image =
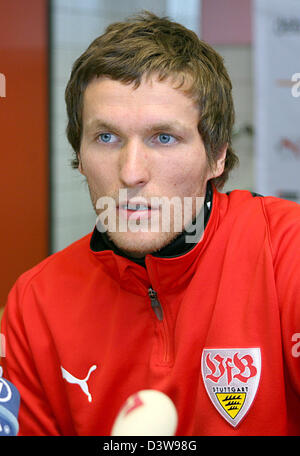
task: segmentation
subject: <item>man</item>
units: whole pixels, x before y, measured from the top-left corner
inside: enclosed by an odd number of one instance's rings
[[[238,160],[231,147],[231,133],[234,117],[230,80],[219,55],[192,32],[177,24],[148,12],[120,23],[112,24],[75,62],[66,91],[68,118],[67,134],[75,153],[73,164],[86,178],[98,218],[94,232],[50,257],[20,277],[9,296],[2,327],[6,340],[6,356],[3,360],[5,376],[17,386],[21,394],[20,435],[109,435],[119,411],[126,399],[141,389],[154,389],[164,393],[174,402],[178,415],[177,435],[277,435],[300,434],[300,375],[298,346],[300,302],[300,205],[271,197],[264,197],[245,191],[219,192]]]

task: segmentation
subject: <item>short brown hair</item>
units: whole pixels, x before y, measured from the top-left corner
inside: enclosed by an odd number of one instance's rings
[[[230,79],[224,66],[222,57],[206,43],[200,40],[194,32],[177,23],[170,20],[166,17],[159,17],[152,13],[145,11],[124,21],[114,23],[107,27],[105,33],[94,40],[87,49],[74,63],[65,94],[68,115],[67,134],[68,139],[75,152],[75,157],[72,162],[72,167],[77,168],[79,164],[78,157],[81,142],[82,130],[82,114],[84,90],[93,78],[103,76],[126,83],[134,83],[137,88],[143,76],[150,76],[156,74],[160,81],[173,76],[179,83],[178,88],[183,86],[186,81],[191,81],[187,94],[193,96],[199,105],[200,115],[198,129],[204,143],[209,164],[213,165],[223,147],[228,144],[225,166],[223,174],[213,180],[216,188],[222,188],[228,178],[229,171],[238,163],[238,159],[231,147],[231,138],[234,121],[234,109],[231,91],[232,87]]]

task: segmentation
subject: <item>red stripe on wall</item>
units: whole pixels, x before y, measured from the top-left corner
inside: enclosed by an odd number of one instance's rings
[[[18,276],[44,258],[48,253],[48,106],[48,0],[0,0],[0,72],[3,76],[0,80],[0,113],[1,187],[0,198],[1,218],[0,231],[1,253],[0,308],[5,304],[8,292]]]

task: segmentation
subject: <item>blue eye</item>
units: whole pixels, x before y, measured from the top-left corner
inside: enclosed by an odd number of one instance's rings
[[[171,138],[171,136],[167,134],[160,134],[159,137],[160,142],[164,144],[170,143],[169,142]]]
[[[116,135],[108,132],[104,132],[106,133],[99,134],[97,138],[97,141],[101,143],[108,144],[110,144],[117,143],[119,139]]]
[[[158,135],[159,142],[162,144],[172,144],[177,140],[171,135],[163,133]]]
[[[112,136],[110,133],[102,133],[104,134],[100,134],[99,137],[102,142],[107,143],[111,142]]]

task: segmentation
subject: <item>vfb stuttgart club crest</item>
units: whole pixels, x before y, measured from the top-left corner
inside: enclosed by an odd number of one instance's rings
[[[261,354],[259,348],[249,348],[245,349],[233,348],[228,349],[204,349],[202,355],[201,367],[204,384],[209,397],[218,411],[233,427],[237,426],[247,413],[254,399],[259,383],[261,371]]]

